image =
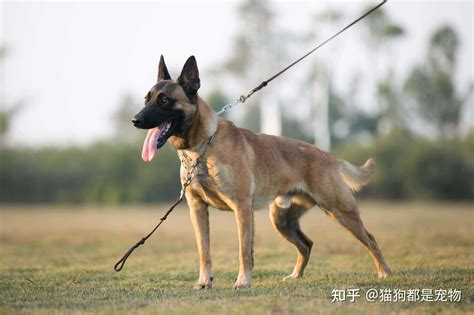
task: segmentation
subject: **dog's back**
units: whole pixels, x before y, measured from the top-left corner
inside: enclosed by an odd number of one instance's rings
[[[255,196],[258,201],[259,197],[266,199],[273,199],[280,195],[303,193],[312,198],[316,204],[330,208],[332,203],[353,203],[352,191],[357,191],[367,184],[374,169],[374,160],[370,159],[361,167],[356,166],[325,151],[319,149],[315,146],[302,141],[284,137],[255,133],[249,130],[237,127],[231,122],[223,119],[219,121],[218,133],[220,138],[225,139],[224,144],[218,144],[224,147],[223,151],[227,159],[246,159],[246,164],[249,168],[255,180]],[[230,157],[228,152],[235,152]]]

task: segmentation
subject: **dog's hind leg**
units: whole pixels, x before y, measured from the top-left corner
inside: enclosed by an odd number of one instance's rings
[[[270,218],[272,223],[275,228],[281,235],[284,238],[295,246],[297,253],[297,261],[293,271],[290,275],[284,278],[283,280],[295,279],[302,278],[304,270],[309,260],[313,242],[301,231],[299,223],[299,218],[305,213],[307,209],[295,204],[292,204],[287,207],[281,207],[275,203],[270,204]]]
[[[344,227],[366,247],[377,269],[379,278],[385,278],[392,274],[390,269],[385,261],[376,241],[373,235],[366,230],[360,217],[357,206],[353,206],[347,210],[334,209],[330,211],[326,211],[327,214]]]

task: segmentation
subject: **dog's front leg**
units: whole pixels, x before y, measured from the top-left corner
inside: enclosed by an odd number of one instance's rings
[[[191,194],[186,194],[190,210],[190,214],[196,239],[199,255],[199,263],[200,267],[199,278],[194,287],[194,289],[200,290],[203,289],[209,289],[212,287],[211,264],[210,250],[209,219],[208,206],[204,203],[202,199]]]
[[[253,211],[250,202],[244,204],[238,205],[234,211],[235,213],[237,223],[239,242],[239,258],[240,264],[238,277],[234,285],[234,289],[249,288],[251,287],[251,283],[253,264],[253,247],[254,225]]]

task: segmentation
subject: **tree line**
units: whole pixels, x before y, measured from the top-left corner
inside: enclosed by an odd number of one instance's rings
[[[464,91],[455,84],[456,58],[460,42],[455,30],[447,24],[432,31],[423,60],[412,68],[404,79],[397,78],[390,66],[375,84],[376,111],[366,112],[353,101],[358,91],[357,81],[346,91],[329,90],[329,120],[331,141],[334,145],[332,152],[349,161],[360,165],[370,156],[376,157],[377,165],[372,182],[360,194],[364,197],[382,199],[395,199],[474,200],[474,130],[460,132],[462,113],[472,102],[472,82]],[[130,120],[139,101],[125,94],[114,116],[116,132],[113,141],[103,141],[84,147],[56,148],[18,148],[4,145],[13,112],[0,109],[0,203],[154,203],[174,200],[179,190],[179,161],[175,152],[165,145],[152,163],[144,163],[140,157],[142,138],[131,127]],[[258,38],[248,39],[247,33],[257,34],[249,25],[263,32],[271,32],[274,28],[269,24],[272,14],[265,1],[252,0],[243,3],[240,10],[244,23],[251,12],[255,21],[266,21],[263,25],[256,23],[246,23],[235,39],[236,47],[241,49],[215,72],[248,81],[250,75],[242,70],[251,68],[249,62],[254,56],[252,43],[258,42]],[[379,56],[390,55],[390,43],[402,37],[405,30],[391,19],[382,9],[368,19],[367,46]],[[282,135],[310,142],[314,141],[313,135],[303,127],[312,124],[284,114],[282,118]],[[260,112],[258,106],[240,107],[246,114],[238,124],[254,131],[260,131]],[[230,101],[219,89],[212,91],[204,97],[216,110]],[[338,18],[332,10],[318,16],[316,20],[331,23]],[[311,82],[321,77],[312,69],[306,81]],[[284,34],[273,35],[281,41],[289,37]]]

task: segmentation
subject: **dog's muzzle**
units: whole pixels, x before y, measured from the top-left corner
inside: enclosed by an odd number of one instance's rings
[[[144,123],[144,121],[143,117],[138,118],[136,117],[132,119],[132,122],[135,127],[139,128],[143,127]]]

